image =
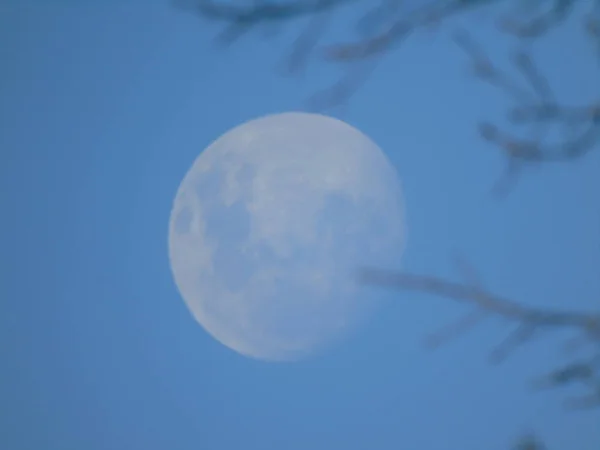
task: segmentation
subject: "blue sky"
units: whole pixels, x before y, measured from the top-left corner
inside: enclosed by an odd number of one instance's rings
[[[169,271],[166,240],[169,213],[176,188],[192,161],[206,145],[233,126],[268,113],[302,109],[308,95],[332,81],[336,72],[317,65],[297,80],[277,75],[290,34],[272,42],[255,35],[224,52],[210,43],[217,29],[156,0],[149,2],[1,2],[0,17],[3,68],[0,74],[0,183],[2,271],[0,287],[0,447],[12,450],[299,449],[507,449],[517,433],[534,428],[552,448],[597,449],[600,443],[599,412],[566,413],[560,408],[565,393],[531,393],[526,382],[562,360],[559,335],[542,336],[497,368],[488,364],[488,352],[511,328],[498,318],[433,352],[422,350],[423,337],[466,311],[459,304],[425,295],[397,293],[371,323],[332,352],[295,364],[270,364],[241,357],[214,341],[194,322],[180,298]],[[597,151],[578,163],[532,170],[505,201],[490,201],[489,190],[504,162],[494,149],[481,143],[473,128],[478,118],[498,119],[506,104],[502,96],[472,80],[464,56],[442,33],[419,33],[386,59],[345,110],[333,112],[371,137],[384,150],[402,177],[407,213],[408,239],[402,265],[406,270],[455,277],[448,255],[455,249],[468,256],[492,291],[539,307],[597,309],[600,290],[600,209],[598,205],[600,156]],[[541,63],[560,97],[578,104],[597,94],[598,74],[575,27],[567,27],[551,35],[539,52]],[[506,41],[486,30],[492,16],[481,13],[467,21],[499,59],[506,57]]]

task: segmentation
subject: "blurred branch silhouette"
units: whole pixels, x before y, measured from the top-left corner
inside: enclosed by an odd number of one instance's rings
[[[512,332],[491,353],[492,362],[501,362],[518,347],[528,342],[541,331],[557,329],[570,329],[577,333],[577,338],[569,343],[568,350],[574,350],[584,344],[590,344],[594,347],[590,356],[557,368],[534,382],[533,387],[540,389],[578,384],[582,384],[587,392],[584,396],[567,401],[566,406],[570,408],[586,408],[600,406],[600,312],[559,311],[531,308],[489,292],[483,285],[470,266],[462,259],[457,259],[455,263],[468,280],[462,284],[437,277],[371,268],[361,269],[358,274],[359,282],[366,284],[403,290],[424,292],[462,302],[472,306],[472,311],[457,321],[429,336],[424,343],[430,348],[434,348],[467,331],[487,317],[494,315],[510,320],[514,324]]]
[[[513,446],[513,450],[545,450],[546,448],[540,440],[532,433],[528,433],[519,437]]]
[[[483,81],[496,88],[508,96],[515,105],[507,112],[509,123],[528,129],[530,137],[523,137],[488,122],[481,122],[478,127],[479,134],[487,142],[495,146],[505,155],[507,162],[504,174],[493,187],[492,192],[495,196],[503,196],[507,194],[523,166],[528,165],[563,162],[580,159],[600,144],[600,98],[594,99],[588,104],[577,106],[566,105],[557,100],[547,80],[539,70],[529,52],[519,51],[513,55],[512,64],[525,83],[520,83],[504,71],[498,68],[478,46],[468,33],[463,31],[455,34],[455,41],[470,57],[474,74]],[[549,131],[554,131],[559,137],[550,142],[548,138]]]
[[[454,41],[466,54],[476,77],[508,97],[513,105],[506,113],[513,130],[485,121],[477,127],[482,140],[500,151],[506,158],[505,171],[491,189],[494,197],[502,197],[509,193],[525,167],[579,160],[600,145],[600,95],[581,105],[568,105],[558,99],[525,44],[540,38],[572,17],[576,6],[586,7],[582,29],[590,44],[590,56],[600,63],[600,0],[307,0],[256,0],[252,1],[180,0],[175,5],[194,14],[204,21],[221,24],[223,28],[216,41],[226,46],[255,30],[283,26],[304,18],[307,22],[292,45],[286,65],[290,74],[304,69],[311,58],[345,68],[345,75],[329,88],[315,95],[311,104],[318,109],[330,108],[348,101],[369,77],[379,59],[390,52],[416,31],[445,23],[447,19],[481,9],[501,6],[507,10],[500,13],[497,22],[499,30],[522,47],[510,58],[514,76],[497,66],[466,30],[454,33]],[[592,348],[591,356],[554,369],[533,383],[534,388],[559,387],[576,384],[583,386],[585,394],[566,403],[570,408],[588,408],[600,406],[600,312],[554,311],[534,308],[497,296],[485,289],[475,272],[462,258],[454,261],[467,281],[459,283],[431,276],[366,268],[358,276],[362,283],[403,290],[424,292],[469,304],[473,311],[455,323],[429,337],[426,344],[435,347],[468,330],[488,316],[495,315],[511,320],[515,329],[491,354],[493,361],[501,361],[518,347],[532,339],[541,330],[572,329],[579,337],[570,347],[587,345]],[[326,29],[341,10],[351,6],[361,13],[348,27],[356,39],[343,42],[324,43]],[[543,449],[542,445],[533,437],[524,437],[515,448],[522,450]]]
[[[571,17],[576,4],[590,4],[584,19],[583,30],[591,44],[591,55],[600,61],[600,0],[572,0],[298,0],[276,1],[173,0],[176,7],[191,12],[205,21],[221,24],[223,28],[216,41],[227,46],[255,30],[281,26],[305,18],[306,24],[292,45],[286,64],[288,73],[296,73],[304,69],[312,55],[321,61],[340,65],[346,69],[344,75],[330,87],[314,95],[308,103],[316,110],[328,109],[345,103],[368,79],[380,58],[387,54],[416,30],[441,24],[453,16],[463,15],[479,9],[505,5],[507,11],[499,14],[497,25],[501,31],[523,43],[542,36]],[[579,159],[597,147],[600,141],[600,96],[584,105],[567,105],[556,99],[551,87],[528,51],[516,51],[511,62],[521,81],[495,65],[469,33],[463,30],[454,34],[454,40],[469,57],[474,75],[510,98],[514,105],[507,113],[510,124],[528,133],[516,133],[489,122],[478,124],[478,131],[483,140],[499,149],[506,158],[505,169],[490,191],[494,197],[503,197],[509,193],[524,168]],[[337,12],[350,6],[362,11],[350,28],[357,39],[348,42],[322,43],[327,28]]]

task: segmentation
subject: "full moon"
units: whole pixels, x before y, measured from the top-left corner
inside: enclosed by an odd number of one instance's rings
[[[254,119],[230,130],[207,147],[195,160],[180,184],[174,200],[169,222],[168,244],[171,269],[180,293],[193,316],[216,340],[240,354],[261,360],[282,361],[298,360],[315,354],[339,341],[371,315],[377,302],[359,288],[353,276],[355,269],[362,265],[387,265],[397,261],[404,247],[404,212],[401,184],[396,172],[378,146],[360,131],[339,120],[319,114],[288,112]]]

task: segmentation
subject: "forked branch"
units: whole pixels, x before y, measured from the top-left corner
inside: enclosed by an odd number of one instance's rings
[[[485,289],[479,282],[460,283],[432,276],[372,268],[363,268],[358,273],[359,283],[402,290],[422,292],[469,304],[473,310],[458,322],[447,327],[429,337],[426,342],[428,346],[437,346],[461,333],[465,332],[487,316],[494,315],[508,319],[515,325],[513,331],[491,354],[492,360],[498,362],[507,357],[514,349],[530,340],[538,331],[552,329],[572,329],[595,347],[595,352],[592,357],[554,370],[536,382],[535,387],[551,387],[577,383],[583,384],[588,392],[583,397],[569,401],[567,407],[585,407],[600,406],[600,312],[588,312],[562,311],[529,307],[494,294]]]
[[[583,105],[567,105],[557,100],[549,82],[536,65],[530,53],[523,50],[516,52],[512,60],[512,65],[519,77],[515,77],[496,66],[465,30],[455,34],[455,41],[470,58],[473,73],[477,78],[495,88],[511,99],[514,106],[509,109],[507,116],[509,122],[521,130],[512,131],[489,122],[481,122],[478,127],[479,134],[484,140],[498,148],[506,158],[505,172],[493,187],[492,192],[495,196],[505,195],[522,169],[526,166],[578,160],[600,146],[600,89],[598,97]],[[549,131],[553,131],[554,136],[550,138]]]

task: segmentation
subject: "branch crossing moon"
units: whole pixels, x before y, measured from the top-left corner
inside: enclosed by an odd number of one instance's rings
[[[296,360],[312,355],[340,340],[371,314],[373,305],[353,280],[353,271],[362,264],[382,265],[398,259],[404,245],[404,213],[401,185],[396,172],[377,145],[355,128],[334,118],[316,114],[289,112],[255,119],[232,129],[216,140],[198,156],[182,181],[175,197],[170,217],[168,242],[171,270],[180,293],[195,319],[218,341],[239,353],[252,358],[277,361]]]

